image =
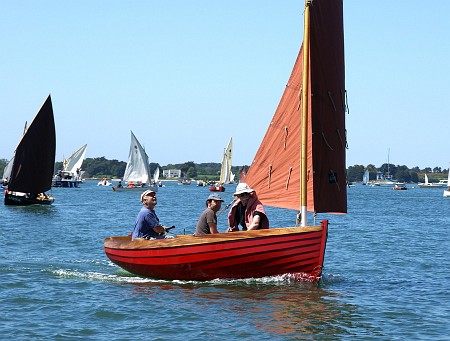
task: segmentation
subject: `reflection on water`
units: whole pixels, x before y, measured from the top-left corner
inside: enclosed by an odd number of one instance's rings
[[[139,296],[146,295],[153,300],[164,292],[182,308],[193,310],[187,307],[195,304],[197,310],[206,313],[211,309],[216,312],[220,310],[219,318],[230,328],[237,329],[236,325],[245,324],[246,328],[250,326],[258,332],[281,337],[300,335],[313,337],[319,335],[323,337],[343,336],[352,334],[351,329],[358,328],[371,329],[367,326],[359,326],[354,322],[358,320],[358,308],[343,302],[337,294],[310,283],[300,282],[277,278],[258,279],[199,283],[175,284],[171,282],[161,282],[137,283],[133,284],[133,291]]]

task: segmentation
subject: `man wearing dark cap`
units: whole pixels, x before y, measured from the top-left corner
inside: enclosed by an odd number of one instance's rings
[[[159,218],[158,218],[154,209],[157,203],[156,193],[151,190],[147,190],[141,194],[141,201],[143,205],[136,219],[135,224],[134,230],[132,236],[132,240],[137,238],[154,239],[163,239],[165,231],[164,227],[159,223]]]
[[[220,210],[223,201],[218,194],[211,194],[206,201],[206,209],[202,213],[198,222],[196,226],[196,230],[195,235],[198,236],[209,234],[214,234],[219,233],[217,226],[217,217],[216,212]]]

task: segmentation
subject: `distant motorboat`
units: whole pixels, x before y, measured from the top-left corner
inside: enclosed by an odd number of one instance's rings
[[[407,189],[406,185],[399,183],[397,185],[396,183],[393,187],[394,190],[407,190],[408,188]]]
[[[98,182],[97,185],[98,186],[112,186],[112,183],[107,180],[107,178],[104,178],[104,179]]]

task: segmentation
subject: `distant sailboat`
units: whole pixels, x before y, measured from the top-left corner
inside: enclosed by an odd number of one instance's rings
[[[429,181],[427,174],[424,175],[425,181],[424,183],[418,183],[418,187],[421,188],[442,188],[442,185],[438,183],[434,183],[430,182]]]
[[[445,197],[450,197],[450,162],[449,164],[448,175],[447,184],[447,188],[448,189],[444,190],[443,195]]]
[[[219,181],[215,185],[210,187],[210,191],[216,191],[221,192],[225,191],[225,187],[222,185],[226,184],[231,183],[231,176],[233,177],[232,179],[234,182],[234,176],[231,171],[232,165],[232,137],[230,139],[227,146],[224,150],[221,163],[221,168]]]
[[[369,170],[366,170],[364,173],[362,181],[363,186],[364,185],[368,185],[369,181]]]
[[[81,177],[81,167],[84,160],[85,155],[87,147],[87,144],[85,144],[71,155],[69,158],[63,161],[63,169],[54,176],[52,183],[52,187],[77,187],[82,182]]]
[[[133,133],[131,131],[131,140],[128,159],[122,181],[125,183],[117,186],[112,186],[113,191],[118,191],[141,190],[150,189],[156,192],[158,190],[158,186],[151,185],[149,166],[149,159],[147,154]]]
[[[54,198],[44,193],[50,190],[52,181],[55,160],[56,144],[56,135],[51,96],[49,95],[30,125],[22,137],[16,149],[10,175],[8,181],[8,189],[5,193],[4,201],[5,205],[23,205],[42,204],[47,205],[53,203]]]

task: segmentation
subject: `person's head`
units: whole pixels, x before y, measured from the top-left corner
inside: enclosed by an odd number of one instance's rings
[[[254,192],[256,192],[245,183],[239,183],[236,188],[236,190],[234,194],[233,195],[239,199],[240,199],[243,204],[246,204],[251,195],[253,195]]]
[[[206,206],[214,211],[216,211],[220,210],[221,206],[221,205],[223,201],[218,194],[213,194],[209,195],[207,200],[206,201]]]
[[[157,203],[156,193],[154,191],[150,190],[145,190],[141,195],[141,201],[143,204],[145,206],[151,209],[155,208],[154,207]]]

